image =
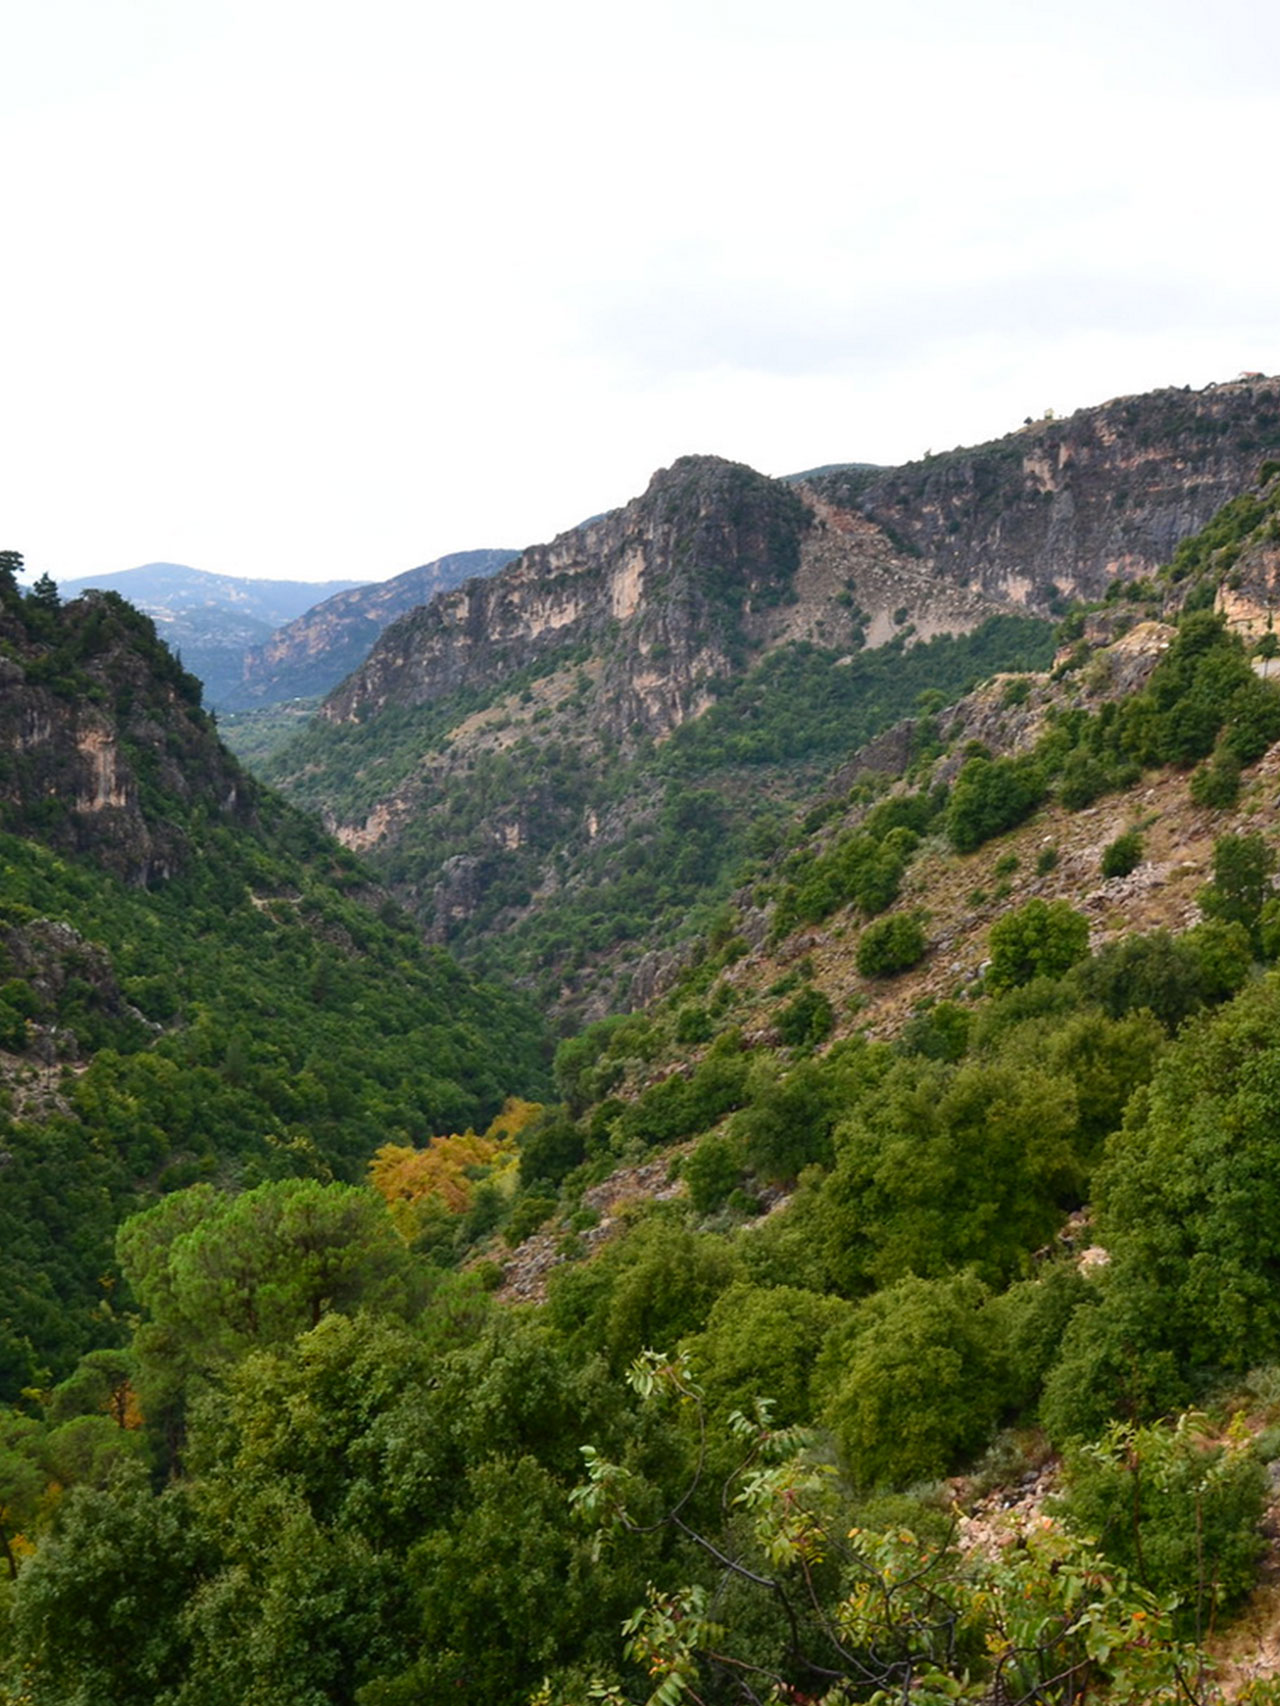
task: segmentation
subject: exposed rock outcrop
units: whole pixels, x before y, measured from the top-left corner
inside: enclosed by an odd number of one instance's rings
[[[145,885],[173,876],[188,857],[188,839],[180,820],[197,804],[211,817],[243,822],[251,819],[257,788],[219,743],[211,720],[199,709],[200,687],[157,640],[152,622],[111,593],[89,593],[30,627],[17,605],[0,612],[0,826],[22,833],[36,831],[48,844],[83,853],[132,884]]]

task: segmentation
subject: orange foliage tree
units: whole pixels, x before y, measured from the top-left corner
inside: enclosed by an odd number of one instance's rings
[[[425,1148],[394,1144],[380,1146],[369,1166],[370,1184],[383,1196],[401,1233],[410,1238],[416,1229],[418,1207],[435,1198],[453,1213],[463,1213],[470,1204],[474,1179],[499,1168],[504,1160],[514,1161],[516,1136],[540,1109],[537,1104],[510,1097],[482,1135],[473,1131],[432,1137]]]

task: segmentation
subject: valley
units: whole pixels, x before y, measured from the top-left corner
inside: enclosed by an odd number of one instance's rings
[[[108,592],[65,602],[0,581],[0,1702],[8,1706],[400,1706],[441,1697],[485,1706],[769,1703],[1274,1701],[1276,1469],[1280,1461],[1280,893],[1280,687],[1272,677],[1280,561],[1280,381],[1127,398],[898,470],[836,466],[788,483],[706,456],[677,461],[632,502],[390,621],[363,663],[249,773],[148,619]]]

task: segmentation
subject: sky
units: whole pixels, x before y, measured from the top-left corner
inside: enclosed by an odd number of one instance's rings
[[[717,453],[777,475],[840,460],[896,463],[1128,393],[1280,370],[1280,234],[1272,186],[1280,95],[1280,7],[1263,0],[966,0],[582,3],[488,0],[0,0],[0,547],[24,551],[29,572],[72,578],[159,560],[262,577],[381,579],[454,550],[529,545],[629,499],[682,453]]]

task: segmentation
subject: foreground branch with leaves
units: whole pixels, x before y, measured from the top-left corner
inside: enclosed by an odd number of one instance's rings
[[[571,1495],[576,1510],[596,1528],[596,1546],[669,1528],[679,1533],[707,1565],[701,1579],[672,1590],[654,1587],[623,1627],[625,1672],[590,1686],[588,1698],[617,1706],[706,1706],[737,1700],[753,1706],[891,1706],[955,1706],[1064,1706],[1097,1695],[1115,1706],[1161,1701],[1207,1706],[1218,1698],[1203,1651],[1175,1634],[1176,1594],[1158,1595],[1048,1518],[993,1552],[958,1549],[953,1531],[941,1541],[924,1540],[905,1527],[876,1532],[847,1526],[847,1511],[834,1466],[822,1460],[818,1439],[803,1429],[772,1429],[766,1401],[716,1427],[686,1358],[646,1352],[630,1367],[628,1381],[641,1398],[682,1410],[698,1439],[692,1474],[678,1501],[656,1517],[637,1517],[648,1488],[632,1472],[584,1446],[588,1480]],[[723,1526],[712,1534],[695,1525],[690,1512],[710,1509],[705,1483],[712,1463],[732,1462],[717,1492]],[[1280,1685],[1260,1682],[1240,1697],[1260,1704],[1280,1700]],[[535,1698],[535,1706],[571,1706],[571,1696],[548,1685]],[[751,1601],[768,1601],[772,1615],[751,1609]]]

